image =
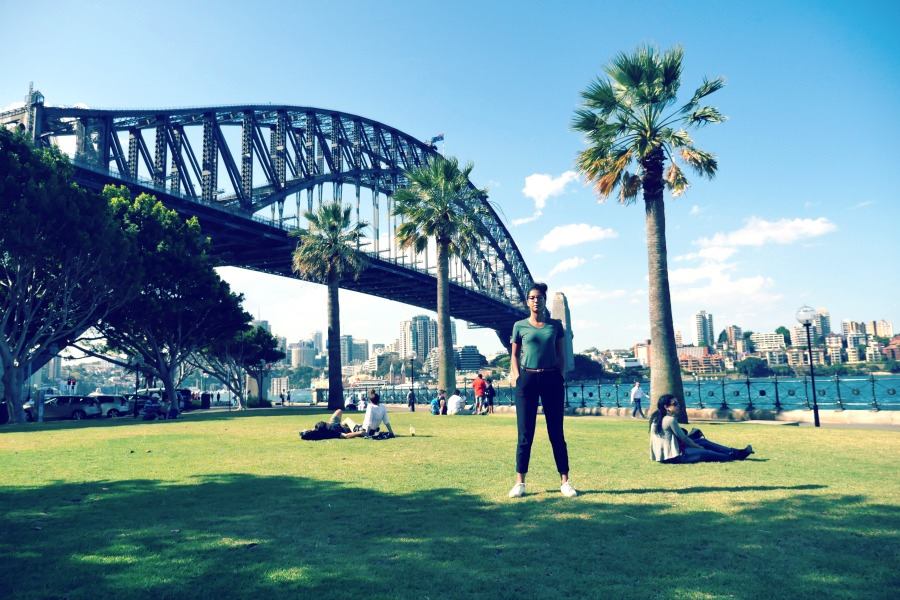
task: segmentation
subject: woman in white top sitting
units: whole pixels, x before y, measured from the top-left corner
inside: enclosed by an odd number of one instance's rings
[[[743,449],[736,449],[720,445],[706,439],[702,435],[690,436],[680,427],[675,417],[679,404],[677,399],[671,394],[665,394],[659,398],[656,411],[650,418],[650,449],[651,459],[659,462],[671,463],[722,462],[746,459],[753,451],[752,446],[748,445]]]
[[[371,435],[378,431],[379,427],[383,423],[387,429],[392,438],[394,435],[386,408],[380,405],[380,397],[374,389],[369,392],[368,405],[362,426],[358,431],[354,431],[342,434],[341,437],[347,439],[367,435]]]

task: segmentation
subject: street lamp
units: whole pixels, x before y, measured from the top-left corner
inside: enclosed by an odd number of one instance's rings
[[[414,362],[417,356],[414,351],[410,356],[411,375],[410,378],[410,394],[412,394],[412,403],[413,411],[415,408],[415,394],[414,390],[415,380],[415,366]]]
[[[814,415],[814,423],[815,427],[820,427],[819,411],[818,410],[812,350],[812,342],[810,329],[816,315],[816,310],[809,306],[805,305],[797,310],[796,317],[797,321],[806,328],[807,348],[809,360],[810,374],[812,390],[813,409]]]

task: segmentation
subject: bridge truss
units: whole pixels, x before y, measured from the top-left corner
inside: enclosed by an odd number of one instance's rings
[[[392,213],[392,194],[407,183],[404,172],[438,155],[434,147],[383,123],[348,113],[300,106],[256,105],[138,110],[114,110],[45,106],[40,92],[30,92],[25,107],[0,114],[0,125],[24,127],[38,145],[57,144],[71,154],[81,180],[98,187],[104,182],[125,184],[137,191],[149,191],[175,204],[182,213],[207,215],[204,230],[209,231],[223,263],[290,276],[288,231],[306,225],[302,214],[326,198],[344,202],[344,192],[349,190],[357,221],[368,221],[370,233],[358,249],[390,276],[383,282],[371,277],[365,292],[391,298],[392,281],[433,276],[435,266],[429,264],[429,249],[419,255],[399,247],[394,239],[398,220]],[[453,314],[476,324],[497,329],[503,338],[510,317],[524,315],[524,297],[533,280],[518,248],[486,197],[481,197],[488,236],[477,243],[468,255],[456,258],[451,265],[452,288],[461,301],[472,303],[475,296],[495,307],[485,309],[485,316]],[[392,298],[433,310],[433,301],[408,295]],[[493,319],[486,315],[502,307]],[[262,235],[265,228],[278,229]]]

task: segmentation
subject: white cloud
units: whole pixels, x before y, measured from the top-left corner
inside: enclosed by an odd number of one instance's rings
[[[873,201],[862,201],[850,207],[851,210],[855,210],[867,207],[875,204],[875,202]]]
[[[692,216],[696,216],[700,214],[701,214],[702,210],[700,206],[698,205],[693,205],[690,210],[689,214]]]
[[[575,269],[587,262],[582,257],[572,257],[561,261],[555,266],[551,270],[548,276],[549,278],[557,274]]]
[[[737,249],[721,246],[712,246],[701,249],[699,252],[675,256],[673,261],[678,262],[701,259],[720,262],[726,260],[736,253]]]
[[[627,293],[624,289],[606,290],[598,288],[591,284],[575,284],[577,285],[567,286],[561,290],[566,296],[571,307],[578,307],[588,305],[593,309],[596,303],[625,297]]]
[[[561,248],[598,240],[614,238],[618,237],[618,233],[614,229],[584,224],[571,224],[555,227],[539,241],[538,246],[541,251],[553,252]]]
[[[529,223],[537,220],[542,214],[541,212],[537,212],[530,216],[518,219],[514,219],[512,222],[513,225],[516,226]]]
[[[0,112],[4,112],[13,110],[18,109],[24,107],[25,103],[22,101],[17,101],[8,104],[4,106],[0,107]]]
[[[827,234],[837,229],[836,225],[824,217],[813,219],[798,218],[769,221],[756,217],[750,217],[743,228],[727,233],[717,233],[711,238],[702,238],[696,242],[699,246],[705,247],[761,246],[767,244],[790,244],[794,242]]]
[[[526,177],[522,193],[534,201],[534,213],[530,217],[513,220],[513,225],[518,225],[534,221],[542,215],[548,198],[561,195],[569,183],[578,179],[576,171],[566,171],[557,177],[547,174],[536,173]]]
[[[719,307],[726,308],[733,313],[738,307],[749,306],[758,306],[762,304],[770,304],[780,299],[781,295],[773,291],[774,283],[773,279],[761,275],[734,279],[726,272],[711,276],[707,284],[695,287],[682,287],[673,283],[672,290],[673,301],[688,303],[693,307],[700,303],[714,310]]]

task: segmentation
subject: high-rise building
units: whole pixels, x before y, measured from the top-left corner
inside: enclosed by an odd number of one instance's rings
[[[785,349],[785,341],[783,335],[779,333],[767,333],[757,332],[751,334],[750,338],[754,345],[756,351],[764,353],[777,351]]]
[[[696,337],[696,345],[700,346],[704,345],[714,347],[716,342],[712,314],[707,314],[706,310],[702,310],[695,315]]]
[[[742,331],[740,327],[736,325],[731,325],[726,328],[726,334],[729,346],[736,349],[738,341],[743,341],[743,335]]]
[[[270,323],[266,320],[253,320],[250,324],[254,327],[260,327],[266,331],[271,333]]]
[[[312,340],[316,349],[317,353],[323,353],[325,349],[323,341],[323,331],[315,331],[312,336]]]
[[[291,345],[290,359],[292,368],[305,367],[309,367],[314,366],[317,353],[314,341],[310,340],[302,340],[301,342]]]
[[[868,338],[865,332],[853,332],[845,335],[846,342],[847,348],[854,347],[865,346]]]
[[[353,359],[353,339],[352,335],[340,335],[340,347],[341,365],[344,366],[349,365]]]
[[[845,337],[852,333],[866,333],[865,324],[861,322],[857,322],[849,320],[843,320],[842,323],[842,333]]]
[[[865,323],[865,331],[870,336],[889,338],[893,336],[893,328],[891,322],[884,320],[880,320],[876,321],[870,321]]]
[[[421,360],[425,360],[432,349],[437,346],[437,322],[425,315],[417,315],[412,318],[411,326],[413,334],[413,351]]]
[[[805,326],[798,324],[791,327],[791,346],[796,347],[807,347],[807,334]],[[811,325],[809,333],[812,341],[813,347],[815,347],[819,332],[815,325]]]
[[[479,352],[476,346],[467,345],[461,348],[455,349],[456,355],[457,368],[461,371],[474,371],[479,369],[483,366],[487,364],[486,358]]]
[[[359,362],[366,361],[369,357],[369,344],[367,339],[360,339],[354,338],[352,341],[352,355],[351,362]]]
[[[400,326],[401,331],[400,332],[398,352],[400,357],[404,359],[412,355],[415,350],[415,332],[412,321],[401,321]]]
[[[679,347],[683,346],[683,339],[682,334],[680,330],[676,330],[675,333],[675,338],[676,346]]]
[[[436,321],[425,315],[416,315],[409,321],[401,321],[401,334],[399,340],[399,353],[401,357],[405,358],[415,354],[420,360],[425,360],[432,350],[438,346],[438,329]],[[451,319],[451,335],[455,341],[455,327]]]
[[[825,308],[818,308],[814,320],[814,324],[820,336],[828,336],[832,331],[829,311]]]

